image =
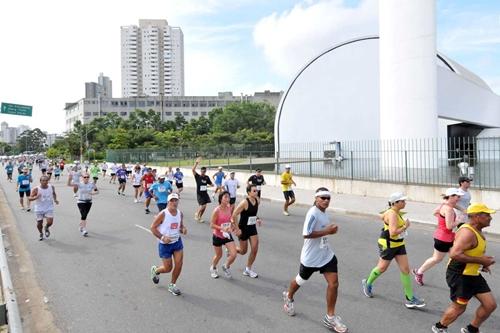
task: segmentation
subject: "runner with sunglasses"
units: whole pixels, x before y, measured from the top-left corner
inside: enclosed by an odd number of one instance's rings
[[[86,237],[88,236],[87,225],[87,216],[91,208],[92,204],[92,196],[99,193],[98,189],[94,183],[89,182],[90,177],[88,173],[84,173],[82,176],[83,182],[75,183],[71,183],[69,178],[67,185],[73,188],[75,192],[77,192],[78,197],[77,201],[77,205],[80,212],[81,218],[79,226],[79,230],[82,236]]]

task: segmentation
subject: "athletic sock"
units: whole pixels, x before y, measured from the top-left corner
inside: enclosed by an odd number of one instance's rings
[[[468,325],[467,326],[467,330],[471,333],[479,333],[479,329],[471,324],[470,324]]]
[[[381,272],[379,268],[378,267],[374,267],[376,268],[373,268],[367,280],[367,284],[372,285],[377,278],[381,275]]]
[[[404,292],[408,300],[412,300],[414,295],[413,294],[411,279],[409,274],[400,273],[400,277]]]
[[[436,327],[442,329],[440,328],[444,329],[447,329],[448,327],[442,324],[440,323],[442,322],[439,322],[435,324]]]

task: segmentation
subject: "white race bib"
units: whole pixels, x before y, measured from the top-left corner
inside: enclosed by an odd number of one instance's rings
[[[261,190],[261,186],[259,185],[257,185],[256,188],[259,192]]]
[[[163,193],[161,192],[166,192],[166,188],[163,186],[159,186],[158,188],[158,192]]]
[[[30,184],[29,180],[23,179],[25,180],[22,180],[21,184],[22,182],[22,185],[29,185]]]
[[[230,239],[231,238],[230,233],[226,232],[221,230],[221,232],[224,238]],[[228,228],[231,224],[230,222],[225,222],[227,223],[223,223],[222,222],[221,227],[224,229]]]
[[[328,237],[324,236],[325,237],[321,237],[320,244],[320,249],[324,249],[328,248],[329,244],[328,243]]]
[[[206,185],[202,185],[201,187],[200,185],[200,191],[207,191],[207,186]]]
[[[247,226],[248,224],[248,226],[253,225],[255,225],[257,220],[257,216],[252,216],[248,218]]]
[[[183,182],[182,178],[181,180],[176,180],[177,183],[183,183]]]

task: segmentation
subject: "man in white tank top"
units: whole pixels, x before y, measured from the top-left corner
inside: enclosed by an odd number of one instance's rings
[[[183,258],[183,244],[180,235],[188,233],[183,223],[183,213],[178,209],[179,195],[176,193],[171,193],[168,198],[167,208],[163,210],[155,217],[150,229],[153,235],[158,238],[158,245],[159,255],[162,260],[162,266],[151,266],[151,278],[154,284],[159,284],[159,274],[172,272],[171,278],[171,282],[168,286],[169,292],[176,296],[180,295],[181,291],[176,287],[176,282],[182,270]]]
[[[49,227],[53,225],[53,217],[54,203],[59,204],[56,194],[54,186],[48,184],[49,180],[49,176],[41,176],[40,181],[40,185],[34,188],[31,192],[31,194],[28,199],[31,201],[35,201],[35,207],[34,211],[36,216],[37,226],[39,233],[39,240],[42,241],[44,236],[43,229],[43,219],[46,218],[45,232],[45,236],[47,239],[50,235]]]

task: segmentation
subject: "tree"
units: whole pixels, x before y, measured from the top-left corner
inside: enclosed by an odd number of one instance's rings
[[[274,132],[274,128],[275,108],[267,103],[246,103],[234,103],[227,105],[223,110],[217,109],[212,112],[210,119],[212,126],[212,132],[224,132],[235,133],[242,129],[246,129],[256,131]]]
[[[17,138],[17,147],[19,151],[32,151],[41,152],[45,150],[46,135],[38,128],[31,130],[27,130],[21,133]]]

